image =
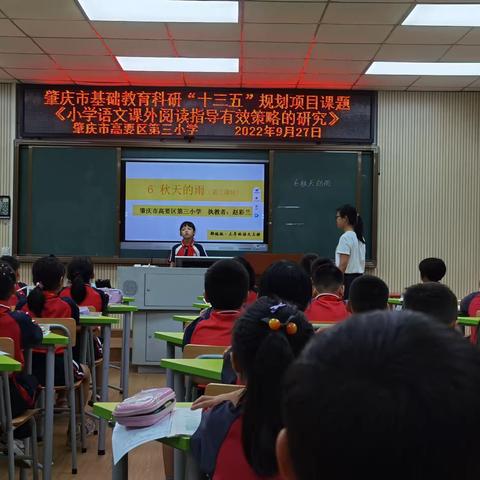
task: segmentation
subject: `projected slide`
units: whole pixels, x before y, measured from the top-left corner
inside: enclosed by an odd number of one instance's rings
[[[126,162],[125,189],[125,241],[137,241],[170,242],[179,241],[179,225],[186,220],[192,221],[196,227],[195,239],[201,242],[231,242],[260,243],[264,242],[264,213],[265,165],[260,163],[224,163],[163,161],[155,162],[132,162]]]

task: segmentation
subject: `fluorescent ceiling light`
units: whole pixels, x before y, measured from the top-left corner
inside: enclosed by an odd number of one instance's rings
[[[116,57],[124,71],[152,71],[175,72],[230,72],[237,73],[239,70],[239,60],[236,58],[194,58],[172,57],[121,57]]]
[[[117,21],[140,22],[196,22],[219,23],[238,23],[238,13],[239,9],[237,1],[169,0],[78,0],[88,18],[93,21]]]
[[[439,63],[425,62],[373,62],[366,72],[369,75],[418,75],[453,76],[480,76],[480,63],[451,63],[443,62]]]
[[[432,26],[469,26],[471,27],[480,26],[480,5],[470,4],[472,5],[462,4],[443,4],[441,5],[437,4],[427,5],[424,4],[416,6],[401,25]]]

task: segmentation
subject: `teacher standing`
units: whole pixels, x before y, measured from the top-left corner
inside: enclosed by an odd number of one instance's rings
[[[363,233],[363,222],[355,207],[351,205],[347,204],[338,208],[336,214],[336,226],[344,232],[340,237],[335,253],[335,259],[337,267],[344,273],[344,283],[345,287],[344,298],[348,300],[349,294],[350,286],[354,279],[364,274],[365,268],[366,245]]]

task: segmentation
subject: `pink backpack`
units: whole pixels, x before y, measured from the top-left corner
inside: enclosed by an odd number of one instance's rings
[[[145,427],[153,425],[168,415],[174,410],[175,404],[175,393],[169,388],[153,388],[144,390],[128,398],[118,404],[113,413],[116,422],[127,427]]]

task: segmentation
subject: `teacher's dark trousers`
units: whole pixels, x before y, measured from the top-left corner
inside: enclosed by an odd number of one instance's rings
[[[344,287],[345,285],[344,298],[346,300],[348,300],[351,283],[357,278],[363,275],[364,274],[358,273],[354,273],[350,274],[344,274]]]

